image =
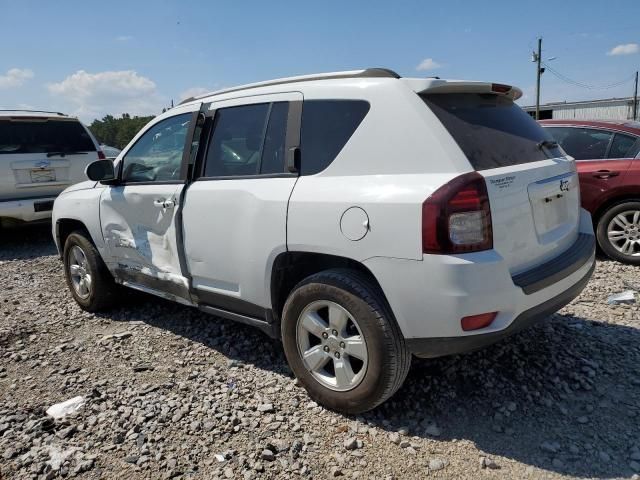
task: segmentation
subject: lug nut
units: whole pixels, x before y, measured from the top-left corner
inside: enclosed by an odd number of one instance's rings
[[[322,334],[322,338],[325,339],[329,338],[328,337],[328,333],[327,332],[323,332]]]
[[[336,357],[334,358],[340,358],[340,354],[339,352],[335,352],[334,356]]]
[[[340,342],[340,346],[341,348],[345,348],[345,342]]]
[[[324,346],[323,349],[325,352],[329,352],[329,350],[330,350],[328,346]]]
[[[333,328],[332,333],[335,337],[336,336],[338,335],[338,331],[334,329]]]

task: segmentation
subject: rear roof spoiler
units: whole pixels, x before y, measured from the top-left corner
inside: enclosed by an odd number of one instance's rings
[[[495,83],[457,80],[447,80],[435,78],[400,78],[399,80],[404,82],[414,91],[419,94],[462,93],[490,93],[507,96],[513,100],[517,100],[522,96],[522,92],[519,88],[508,85]]]

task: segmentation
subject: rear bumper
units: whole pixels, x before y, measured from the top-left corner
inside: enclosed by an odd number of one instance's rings
[[[7,201],[0,201],[0,217],[5,218],[10,218],[27,222],[42,220],[50,218],[52,213],[53,203],[56,197],[48,197],[27,199],[23,199]]]
[[[467,352],[482,348],[497,342],[542,320],[564,307],[580,294],[588,282],[595,267],[595,263],[591,262],[591,267],[586,275],[569,289],[545,302],[527,310],[518,315],[508,327],[499,331],[482,334],[459,337],[431,338],[418,338],[405,340],[407,347],[415,356],[423,358],[431,358]]]

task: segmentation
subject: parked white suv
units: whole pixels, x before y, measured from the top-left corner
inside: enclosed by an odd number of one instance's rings
[[[369,410],[389,398],[403,383],[413,356],[430,357],[462,352],[487,345],[558,310],[581,292],[594,268],[594,237],[589,213],[580,209],[575,162],[564,154],[541,127],[512,102],[522,92],[504,84],[401,77],[385,68],[273,80],[221,91],[189,100],[153,120],[123,151],[115,165],[108,161],[96,162],[86,170],[91,181],[67,189],[54,203],[54,233],[71,293],[82,308],[92,311],[117,303],[117,285],[128,286],[257,327],[282,340],[289,364],[312,398],[329,408],[352,413]]]
[[[86,166],[96,160],[105,158],[100,151],[95,140],[86,127],[75,118],[60,113],[22,110],[0,110],[0,227],[4,224],[41,220],[50,218],[55,197],[68,186],[87,179],[84,173]]]

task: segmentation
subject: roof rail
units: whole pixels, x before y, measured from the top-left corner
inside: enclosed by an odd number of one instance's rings
[[[60,112],[48,111],[36,110],[16,109],[0,109],[0,112],[18,112],[39,113],[46,113],[55,114],[63,116],[68,116],[65,114]]]
[[[352,78],[401,78],[399,74],[389,69],[383,68],[368,68],[363,70],[350,71],[321,74],[299,76],[272,80],[244,85],[216,91],[188,98],[182,101],[180,105],[199,99],[215,95],[218,95],[255,88],[285,84],[310,81]]]

